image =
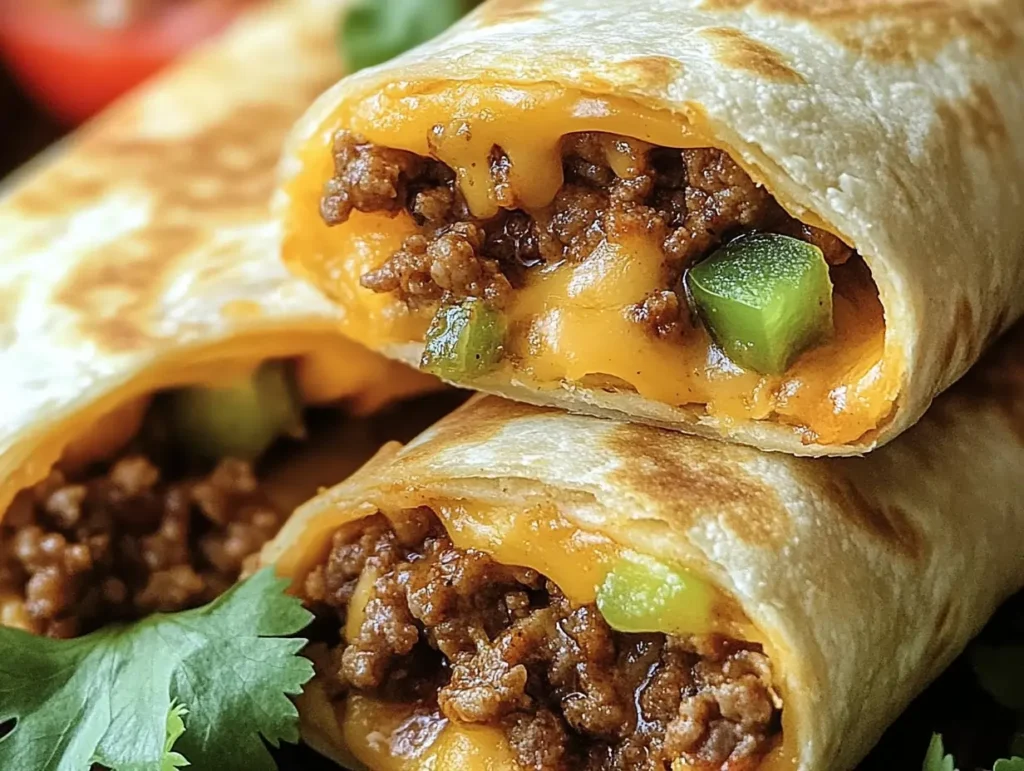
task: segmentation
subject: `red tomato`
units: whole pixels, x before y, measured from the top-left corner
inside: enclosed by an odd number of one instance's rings
[[[36,0],[0,0],[0,53],[29,93],[58,118],[69,123],[77,123],[94,114],[125,92],[159,70],[182,52],[227,26],[243,4],[237,0],[195,0],[155,2],[147,0],[144,13],[117,26],[103,26],[86,11],[102,4],[99,0],[55,3]]]

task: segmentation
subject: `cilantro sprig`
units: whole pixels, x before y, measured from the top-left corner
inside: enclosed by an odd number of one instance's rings
[[[184,718],[189,711],[183,706],[173,702],[167,717],[164,753],[162,757],[160,771],[172,771],[190,765],[189,761],[181,754],[173,750],[174,745],[185,731]]]
[[[339,30],[339,48],[348,70],[352,72],[386,61],[438,35],[478,4],[482,0],[359,0],[346,6]]]
[[[929,745],[921,771],[958,771],[953,756],[945,753],[942,736],[934,733]],[[994,765],[992,771],[1024,771],[1024,758],[1018,757],[997,760]]]
[[[286,584],[266,568],[203,608],[169,615],[156,615],[129,626],[114,626],[74,640],[51,640],[0,627],[0,725],[15,721],[14,727],[0,741],[0,768],[22,768],[40,771],[87,771],[93,763],[118,771],[171,771],[188,763],[200,769],[244,768],[248,771],[273,771],[275,765],[261,738],[273,745],[299,740],[297,709],[286,696],[298,694],[313,674],[312,663],[298,655],[306,640],[287,637],[302,630],[312,618],[297,599],[284,594]]]
[[[958,771],[955,767],[952,755],[946,754],[943,743],[942,736],[938,734],[933,734],[925,758],[921,771]]]

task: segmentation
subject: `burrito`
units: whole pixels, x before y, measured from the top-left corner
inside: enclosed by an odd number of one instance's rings
[[[358,431],[340,434],[347,443],[295,467],[307,434],[319,437],[336,404],[348,415],[362,415],[431,386],[432,379],[337,336],[341,312],[279,263],[280,238],[268,212],[281,142],[303,109],[340,71],[330,30],[341,3],[294,0],[254,11],[226,36],[115,108],[13,179],[0,206],[0,624],[61,637],[86,632],[104,622],[201,604],[236,579],[244,560],[274,534],[292,507],[359,465],[373,452]]]
[[[310,651],[319,675],[299,702],[308,743],[337,759],[349,752],[371,771],[411,769],[614,769],[692,771],[847,770],[855,765],[909,701],[958,654],[1003,599],[1024,584],[1024,432],[1024,330],[1019,327],[965,381],[939,399],[927,416],[901,439],[864,458],[809,460],[641,425],[602,420],[485,396],[477,397],[403,447],[391,444],[355,476],[300,507],[263,553],[316,613]]]
[[[775,0],[664,0],[628,5],[614,0],[492,0],[440,38],[387,64],[343,80],[323,95],[300,121],[288,145],[276,208],[285,226],[285,259],[344,309],[343,330],[375,349],[462,385],[541,405],[647,423],[804,456],[866,453],[906,430],[1022,311],[1024,126],[1024,11],[1012,0],[970,3],[782,2]]]

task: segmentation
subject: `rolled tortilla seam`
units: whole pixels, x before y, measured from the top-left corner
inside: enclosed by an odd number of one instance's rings
[[[1024,339],[1016,328],[963,382],[939,399],[921,423],[889,446],[864,458],[814,460],[758,451],[638,425],[621,424],[479,396],[404,447],[389,446],[352,478],[301,506],[263,555],[300,591],[311,570],[327,558],[333,534],[343,525],[382,512],[389,516],[421,505],[435,508],[456,543],[500,555],[511,551],[563,587],[578,586],[582,568],[595,562],[555,544],[544,529],[508,525],[515,512],[551,511],[588,539],[607,538],[622,548],[691,570],[736,604],[751,627],[740,639],[758,640],[769,658],[782,705],[782,740],[759,767],[763,769],[852,769],[904,707],[965,647],[1001,601],[1024,584],[1020,467],[1024,459]],[[309,697],[304,718],[316,746],[336,744],[345,731],[344,704]]]
[[[358,217],[358,226],[328,228],[320,219],[320,199],[332,169],[331,139],[338,129],[350,130],[378,145],[436,156],[455,168],[466,200],[495,198],[487,171],[494,146],[511,158],[512,184],[543,186],[549,196],[561,178],[557,141],[569,131],[603,131],[676,147],[711,147],[726,151],[796,219],[833,233],[855,248],[870,270],[884,311],[884,339],[852,367],[837,365],[811,396],[793,397],[814,382],[816,364],[792,381],[754,378],[733,412],[712,404],[731,374],[714,367],[706,401],[687,397],[688,377],[676,371],[672,347],[630,336],[621,357],[607,353],[616,343],[610,328],[625,309],[616,305],[591,332],[601,343],[584,363],[585,330],[576,335],[553,374],[517,361],[488,378],[448,376],[455,382],[515,399],[608,417],[625,418],[801,455],[854,455],[879,447],[916,423],[936,395],[962,375],[993,338],[1024,311],[1018,281],[1024,229],[1015,215],[1024,199],[1018,180],[1024,170],[1024,15],[1012,1],[930,9],[889,4],[821,9],[807,4],[662,0],[631,11],[623,24],[618,2],[491,2],[436,40],[380,67],[347,78],[325,93],[300,121],[288,145],[277,207],[285,225],[285,258],[346,310],[345,331],[376,349],[413,365],[421,362],[425,324],[392,296],[376,295],[358,282],[386,256],[416,226],[408,215]],[[653,346],[659,353],[630,360],[630,349]],[[602,278],[596,267],[575,277],[577,284]],[[610,279],[599,296],[623,294]],[[438,143],[434,125],[454,138]],[[644,300],[643,292],[624,298],[623,305]],[[543,316],[537,334],[556,323]],[[814,399],[813,409],[798,407],[799,399]]]

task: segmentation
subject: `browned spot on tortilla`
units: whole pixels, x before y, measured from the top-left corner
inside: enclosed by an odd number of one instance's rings
[[[955,100],[940,102],[936,107],[940,127],[952,134],[946,139],[961,145],[966,142],[992,155],[1008,141],[1008,131],[998,104],[988,87],[981,84],[974,84],[966,96]]]
[[[263,218],[275,183],[275,170],[280,151],[280,138],[286,134],[296,111],[267,103],[249,103],[241,106],[219,121],[190,136],[163,141],[130,135],[121,137],[106,134],[91,138],[84,150],[131,166],[131,180],[157,197],[156,209],[164,217],[170,208],[196,215],[202,220],[221,222],[244,216]]]
[[[138,349],[151,339],[149,322],[161,315],[157,302],[160,294],[172,277],[175,263],[200,241],[202,234],[190,227],[152,224],[83,255],[59,289],[55,297],[58,302],[77,312],[79,329],[85,339],[105,351],[120,352]]]
[[[553,408],[540,407],[492,396],[476,398],[446,417],[439,425],[437,437],[441,437],[444,446],[453,445],[465,446],[483,443],[495,437],[516,420],[532,418],[561,413]],[[432,456],[437,452],[433,441],[423,446],[422,450],[416,448],[406,449],[400,462],[414,467],[427,456]]]
[[[702,9],[712,11],[734,11],[741,10],[752,4],[752,0],[704,0],[700,6]]]
[[[99,199],[111,186],[113,180],[104,178],[88,169],[70,172],[61,169],[30,180],[10,197],[7,203],[28,217],[47,216],[64,211],[70,211],[82,208]]]
[[[824,485],[827,498],[839,506],[847,519],[906,556],[917,560],[922,556],[925,547],[921,536],[912,524],[907,512],[897,505],[880,505],[871,501],[855,486],[842,475],[841,464],[823,458],[820,462],[827,475]]]
[[[956,303],[954,315],[954,325],[959,331],[964,340],[964,354],[967,359],[975,359],[981,351],[975,351],[973,342],[976,334],[976,321],[973,307],[966,295],[961,294]]]
[[[76,177],[82,181],[70,200],[65,194],[68,175],[62,166],[42,175],[28,188],[34,216],[74,217],[76,212],[89,203],[88,197],[120,196],[149,214],[144,224],[105,243],[99,239],[92,250],[77,254],[56,294],[57,301],[77,312],[77,325],[83,337],[106,351],[136,350],[152,339],[152,322],[160,316],[159,296],[173,278],[177,265],[198,247],[209,242],[218,230],[266,220],[281,140],[301,106],[284,104],[244,103],[223,119],[191,135],[164,141],[139,136],[134,126],[108,125],[81,138],[73,156],[81,159]],[[94,184],[85,185],[91,172]]]
[[[934,58],[945,46],[958,39],[967,40],[985,55],[996,55],[1018,44],[1012,23],[1013,3],[975,3],[958,0],[703,0],[701,7],[713,11],[737,11],[749,8],[766,13],[782,15],[810,22],[821,31],[852,51],[876,60],[907,63]]]
[[[939,398],[929,415],[933,412],[947,411],[951,414],[968,414],[993,410],[1001,414],[1020,441],[1024,443],[1024,322],[1018,322],[993,345],[966,374],[955,387]]]
[[[490,26],[510,22],[530,20],[541,16],[544,0],[489,0],[480,8],[475,17],[480,26]]]
[[[756,458],[759,453],[749,448],[716,443],[657,428],[632,424],[621,424],[605,436],[605,442],[609,450],[622,461],[622,466],[611,475],[610,482],[656,500],[670,519],[669,526],[678,530],[688,529],[700,519],[719,520],[743,541],[754,545],[777,548],[786,542],[792,530],[785,505],[774,490],[743,470],[743,464]]]
[[[107,120],[80,135],[72,151],[61,164],[36,176],[11,198],[11,203],[32,217],[70,215],[106,195],[129,194],[137,190],[154,199],[154,208],[164,217],[170,207],[195,216],[198,221],[222,222],[236,216],[263,217],[273,188],[281,140],[304,107],[303,93],[296,92],[277,102],[252,102],[239,105],[218,121],[197,128],[196,133],[166,138],[141,136],[132,115],[142,110],[133,104],[125,105],[116,116],[120,120]]]
[[[972,341],[975,330],[974,314],[970,303],[966,296],[961,294],[955,304],[954,321],[950,334],[943,347],[941,360],[944,371],[948,373],[958,369],[963,361],[974,357]]]
[[[681,62],[665,56],[652,55],[627,60],[614,66],[622,69],[630,82],[642,88],[649,90],[664,90],[678,79],[683,72],[683,66]]]
[[[949,662],[958,654],[962,646],[958,643],[957,626],[958,628],[957,611],[951,599],[947,597],[938,608],[934,616],[933,632],[928,637],[926,656],[929,661]]]
[[[713,42],[716,50],[716,58],[723,64],[731,68],[743,70],[756,74],[765,79],[785,83],[797,84],[806,82],[802,75],[790,67],[781,53],[764,43],[748,36],[742,30],[725,27],[714,27],[701,30],[701,34]]]
[[[944,372],[950,372],[955,368],[956,356],[958,350],[960,346],[961,332],[960,328],[954,327],[947,338],[942,350],[941,361],[942,368]]]

